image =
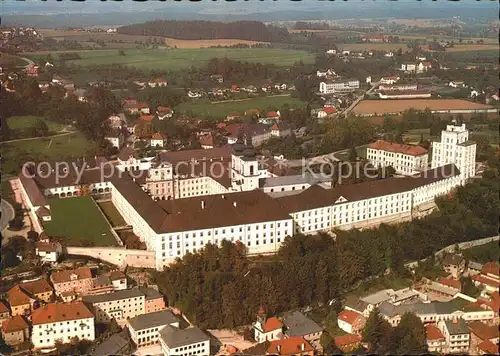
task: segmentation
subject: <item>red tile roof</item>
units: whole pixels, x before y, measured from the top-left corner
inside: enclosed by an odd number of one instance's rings
[[[480,321],[473,321],[468,324],[469,330],[477,336],[482,340],[489,340],[493,339],[498,338],[500,337],[499,334],[498,326],[490,326]]]
[[[356,334],[347,334],[349,335],[345,335],[339,336],[334,338],[334,341],[337,346],[341,347],[361,342],[361,336]]]
[[[89,310],[82,302],[73,302],[71,303],[54,303],[48,304],[40,308],[35,310],[32,314],[32,324],[37,325],[57,322],[74,320],[83,319],[94,318],[93,314]]]
[[[446,278],[442,277],[439,279],[439,283],[456,289],[461,290],[461,285],[460,281],[449,278]]]
[[[285,355],[295,355],[301,352],[310,352],[315,350],[303,337],[293,337],[280,340],[272,341],[268,348],[267,352],[268,354]],[[302,345],[304,345],[304,350],[302,350]]]
[[[275,111],[270,111],[268,112],[267,112],[266,116],[269,118],[278,118],[281,116]]]
[[[480,350],[489,354],[494,354],[492,355],[499,354],[499,346],[488,340],[486,340],[482,342],[477,346]]]
[[[86,267],[82,267],[72,270],[67,270],[55,272],[51,274],[51,279],[54,284],[63,283],[71,281],[71,277],[72,275],[76,275],[76,280],[90,279],[92,278],[92,274],[90,268]]]
[[[201,137],[200,137],[199,141],[201,146],[209,146],[213,147],[214,145],[214,140],[212,135],[210,133],[209,135],[205,135]]]
[[[444,337],[441,331],[434,325],[426,325],[426,339],[429,340],[437,340],[444,339]]]
[[[153,140],[163,140],[163,136],[159,133],[154,133],[151,138]]]
[[[138,108],[149,108],[149,105],[146,103],[138,102],[140,103],[137,103]]]
[[[9,312],[9,309],[4,303],[0,302],[0,313],[4,313]]]
[[[144,115],[140,117],[141,120],[149,122],[153,120],[153,116],[151,115]]]
[[[482,284],[483,284],[495,287],[500,287],[500,282],[484,276],[480,275],[476,275],[470,278],[473,280]]]
[[[38,280],[27,282],[19,284],[19,288],[20,287],[27,292],[33,295],[37,295],[37,294],[49,292],[53,291],[53,289],[46,279],[43,278]]]
[[[496,262],[487,262],[483,267],[481,271],[482,274],[490,274],[494,275],[498,277],[500,276],[500,267],[498,263]]]
[[[29,295],[22,290],[19,286],[16,286],[12,288],[7,292],[7,298],[9,303],[11,307],[24,305],[29,304],[31,299]]]
[[[338,315],[338,319],[343,321],[352,325],[356,320],[357,319],[362,315],[354,311],[348,310],[344,310]]]
[[[275,330],[284,328],[282,323],[279,319],[275,317],[270,317],[272,318],[268,318],[263,326],[263,331],[266,333]]]
[[[377,140],[376,142],[369,145],[368,147],[374,149],[382,150],[390,152],[406,154],[407,155],[417,156],[425,154],[429,151],[419,146],[413,146],[402,144],[394,143],[386,141],[381,140]]]
[[[29,327],[27,323],[22,316],[18,315],[17,315],[13,317],[2,322],[2,329],[4,333],[9,333],[27,329]]]
[[[59,244],[54,242],[40,242],[40,241],[36,243],[36,249],[40,250],[38,251],[49,252],[55,252],[58,250]]]
[[[167,112],[172,110],[171,107],[158,106],[157,109],[157,111],[162,112]]]
[[[337,109],[333,107],[325,107],[322,109],[325,113],[329,114],[336,113],[337,111]]]

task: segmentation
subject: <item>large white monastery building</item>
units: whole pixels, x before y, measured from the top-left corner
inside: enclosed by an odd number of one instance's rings
[[[176,258],[203,248],[208,243],[219,245],[226,240],[244,245],[249,254],[275,253],[286,238],[297,233],[308,233],[375,226],[381,223],[398,222],[420,216],[433,207],[435,197],[446,194],[473,175],[473,171],[464,176],[455,163],[466,169],[474,165],[474,158],[470,153],[464,157],[462,147],[476,147],[461,139],[454,145],[446,145],[439,149],[455,151],[443,156],[456,158],[432,165],[433,169],[423,169],[416,175],[399,178],[390,178],[333,187],[324,176],[305,175],[278,177],[260,163],[254,148],[239,141],[231,147],[189,151],[168,152],[155,159],[140,161],[131,153],[119,158],[113,168],[108,163],[98,166],[93,160],[83,172],[80,182],[76,184],[76,173],[56,182],[53,176],[20,174],[19,181],[24,203],[31,215],[42,227],[43,221],[36,214],[42,207],[51,214],[47,197],[65,197],[79,195],[86,190],[97,196],[109,198],[127,222],[146,245],[149,251],[154,251],[156,268],[161,269]],[[446,133],[453,130],[449,126]]]

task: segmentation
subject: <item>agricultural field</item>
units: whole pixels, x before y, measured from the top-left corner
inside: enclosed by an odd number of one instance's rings
[[[406,43],[357,43],[355,44],[339,44],[339,46],[342,50],[355,51],[368,51],[372,50],[381,51],[398,51],[396,50],[401,49],[404,51],[408,50],[408,47]]]
[[[91,197],[83,196],[84,197],[61,198],[49,199],[51,214],[51,221],[43,222],[44,228],[48,236],[52,236],[62,238],[67,245],[81,245],[84,241],[89,242],[96,246],[112,246],[116,245],[116,241],[105,218]]]
[[[48,126],[49,134],[53,134],[60,131],[65,127],[63,125],[49,121],[51,120],[46,120],[42,117],[32,116],[12,116],[7,119],[7,124],[10,130],[19,131],[25,131],[33,128],[37,119],[43,120]]]
[[[88,140],[80,133],[71,133],[51,138],[37,138],[0,144],[0,148],[2,153],[2,169],[4,173],[17,174],[23,163],[29,161],[37,161],[46,160],[51,161],[81,157],[89,155],[94,155],[96,148],[96,144]]]
[[[387,114],[396,114],[411,108],[418,110],[424,110],[428,108],[433,111],[454,110],[482,110],[491,109],[492,107],[488,105],[473,102],[465,100],[455,99],[416,99],[396,100],[363,100],[353,109],[353,113],[357,115],[368,116],[375,116]]]
[[[185,102],[179,105],[175,108],[177,112],[185,112],[189,110],[196,114],[206,116],[211,116],[215,118],[224,118],[233,111],[239,112],[243,115],[245,110],[254,109],[258,109],[262,111],[280,109],[285,103],[293,107],[301,108],[306,106],[306,103],[296,98],[293,98],[289,96],[270,96],[268,97],[259,97],[251,99],[244,99],[232,101],[213,103],[209,101],[200,100],[189,102]]]
[[[455,44],[453,48],[446,48],[445,54],[446,53],[463,52],[467,52],[490,51],[497,51],[497,45],[487,44]],[[431,51],[426,47],[428,46],[420,46],[422,50],[430,52],[437,52],[442,53],[442,51]]]
[[[255,62],[270,64],[277,64],[283,66],[290,66],[299,61],[306,63],[314,63],[314,54],[305,51],[278,49],[256,48],[201,48],[196,49],[123,49],[124,53],[120,54],[118,49],[104,49],[73,51],[69,50],[65,51],[48,51],[25,53],[24,55],[36,59],[45,56],[50,53],[55,59],[59,53],[77,52],[82,59],[66,61],[66,63],[84,66],[117,64],[134,67],[146,70],[179,70],[189,68],[193,66],[201,67],[206,65],[211,58],[218,57],[225,57],[233,60]]]

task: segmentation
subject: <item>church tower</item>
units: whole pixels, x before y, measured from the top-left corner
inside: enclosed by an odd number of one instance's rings
[[[233,190],[244,191],[253,190],[259,188],[259,179],[260,175],[259,168],[259,164],[256,151],[252,144],[251,137],[246,136],[246,145],[245,143],[243,134],[241,132],[232,148],[231,163],[231,181]]]

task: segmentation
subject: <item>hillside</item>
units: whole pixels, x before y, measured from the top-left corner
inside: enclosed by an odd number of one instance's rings
[[[118,28],[118,33],[131,35],[160,36],[186,40],[234,39],[268,42],[285,42],[289,40],[289,34],[286,29],[270,26],[266,26],[264,23],[256,21],[241,21],[226,23],[222,22],[200,21],[170,21],[158,20],[139,24],[129,25]]]

